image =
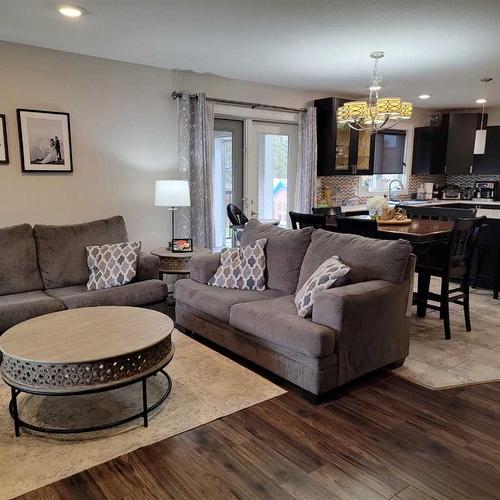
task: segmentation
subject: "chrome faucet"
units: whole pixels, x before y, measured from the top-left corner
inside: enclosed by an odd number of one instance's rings
[[[393,183],[397,183],[399,186],[397,190],[399,192],[403,190],[403,186],[401,182],[397,179],[393,179],[389,184],[388,189],[388,195],[389,201],[393,201],[397,202],[400,201],[399,193],[394,196],[392,196],[392,187]]]

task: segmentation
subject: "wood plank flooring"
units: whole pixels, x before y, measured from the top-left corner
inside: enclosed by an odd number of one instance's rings
[[[150,499],[155,498],[192,499],[259,498],[294,499],[373,499],[394,498],[402,500],[433,499],[500,499],[500,382],[439,391],[433,391],[406,381],[387,371],[370,376],[338,392],[334,400],[315,406],[302,399],[293,391],[208,424],[100,465],[21,497],[27,500],[44,499]]]

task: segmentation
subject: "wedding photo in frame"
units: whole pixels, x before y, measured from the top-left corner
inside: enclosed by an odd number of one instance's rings
[[[69,113],[22,109],[17,109],[17,114],[22,168],[23,172],[73,172],[73,165],[71,143],[70,118]]]
[[[8,164],[9,162],[8,144],[7,139],[7,130],[6,119],[5,114],[0,114],[0,164]]]

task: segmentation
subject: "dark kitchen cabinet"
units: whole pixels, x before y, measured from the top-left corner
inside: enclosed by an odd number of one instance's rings
[[[318,176],[345,175],[366,175],[371,173],[372,138],[369,131],[358,132],[352,129],[346,124],[337,124],[336,116],[338,108],[349,100],[335,97],[314,100],[317,113],[317,172]]]
[[[413,161],[412,162],[412,173],[415,175],[432,174],[445,174],[447,144],[449,120],[449,114],[442,115],[441,123],[437,126],[417,127],[414,130]]]
[[[446,175],[461,175],[473,173],[475,131],[481,127],[481,113],[451,113],[449,119],[447,147],[446,150]],[[487,115],[484,116],[484,126],[487,122]]]
[[[473,174],[500,174],[500,126],[492,126],[487,128],[485,153],[481,155],[474,155],[473,164]]]

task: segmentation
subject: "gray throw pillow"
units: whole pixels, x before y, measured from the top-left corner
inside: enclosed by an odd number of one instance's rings
[[[87,291],[110,288],[123,285],[128,283],[135,278],[137,271],[137,265],[142,242],[134,241],[136,242],[127,242],[98,246],[87,246],[87,261],[90,274],[87,284]]]
[[[208,284],[215,287],[246,290],[253,290],[262,291],[266,289],[265,275],[266,265],[266,259],[264,251],[267,241],[265,237],[245,246],[237,248],[225,249],[221,252],[221,263],[215,274],[208,282]]]
[[[308,317],[312,312],[315,297],[319,293],[327,289],[345,284],[347,281],[347,274],[351,271],[349,267],[342,263],[338,256],[332,256],[320,265],[316,270],[304,284],[296,294],[294,300],[298,313],[300,317]]]

